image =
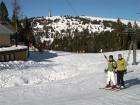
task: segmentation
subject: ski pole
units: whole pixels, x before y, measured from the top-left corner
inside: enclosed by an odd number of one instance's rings
[[[102,53],[104,57],[108,62],[107,56],[104,54],[102,49],[101,48],[100,53]]]
[[[102,53],[105,59],[108,61],[108,60],[107,56],[103,53]]]

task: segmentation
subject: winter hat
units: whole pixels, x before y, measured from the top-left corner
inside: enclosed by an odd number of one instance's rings
[[[113,59],[113,55],[108,55],[110,56],[108,57]]]
[[[122,58],[122,54],[118,54],[118,57],[121,58]]]

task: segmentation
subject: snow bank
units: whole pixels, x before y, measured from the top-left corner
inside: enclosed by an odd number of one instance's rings
[[[1,71],[0,76],[0,86],[1,88],[8,87],[22,86],[27,85],[31,85],[40,84],[46,82],[54,81],[58,80],[67,79],[72,77],[78,74],[75,72],[77,71],[71,70],[73,68],[69,66],[71,65],[67,65],[67,67],[64,66],[59,64],[60,63],[53,64],[50,62],[48,61],[47,63],[47,59],[52,58],[53,56],[53,51],[51,54],[47,53],[41,54],[37,52],[36,53],[34,56],[35,59],[34,60],[38,58],[39,56],[44,55],[44,56],[46,55],[45,61],[38,61],[38,62],[30,60],[31,61],[22,61],[4,62],[0,63],[0,67]],[[39,59],[41,60],[40,57]]]
[[[58,66],[57,68],[53,67],[49,67],[49,63],[48,65],[46,64],[34,63],[32,62],[33,65],[30,65],[30,61],[28,66],[28,62],[24,63],[26,64],[22,63],[14,63],[12,64],[10,63],[11,68],[8,66],[10,64],[1,64],[1,66],[5,67],[9,67],[10,69],[8,69],[1,71],[0,78],[0,87],[2,88],[7,87],[11,87],[27,85],[31,85],[40,84],[46,82],[50,82],[50,81],[66,79],[72,77],[76,75],[77,74],[73,72],[75,71],[70,71],[70,70],[68,71],[60,70],[64,67],[60,66],[60,67]],[[13,68],[16,67],[18,68],[14,70],[13,69],[11,70],[12,67]],[[59,71],[58,69],[59,67]],[[34,65],[36,66],[33,66]]]

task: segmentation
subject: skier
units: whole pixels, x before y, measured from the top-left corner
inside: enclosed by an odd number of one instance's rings
[[[117,69],[117,87],[120,88],[125,88],[124,80],[123,77],[124,79],[124,74],[126,74],[127,70],[127,64],[125,60],[122,56],[122,54],[118,54],[117,67],[116,71]]]
[[[112,89],[116,88],[115,74],[115,70],[117,66],[116,61],[114,60],[112,55],[110,55],[109,58],[108,62],[107,75],[107,86],[106,84],[105,88],[110,88],[111,87]],[[113,86],[111,86],[111,82],[113,83]]]

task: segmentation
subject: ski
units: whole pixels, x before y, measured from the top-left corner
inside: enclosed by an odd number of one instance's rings
[[[113,88],[108,88],[102,87],[104,88],[100,88],[98,89],[110,90]]]
[[[111,89],[113,88],[108,88],[102,87],[104,88],[98,88],[101,89],[113,91],[119,91],[127,88],[128,87],[122,88],[117,88]]]
[[[120,91],[122,89],[118,89],[114,88],[116,89],[108,88],[98,88],[101,89],[112,91]]]

